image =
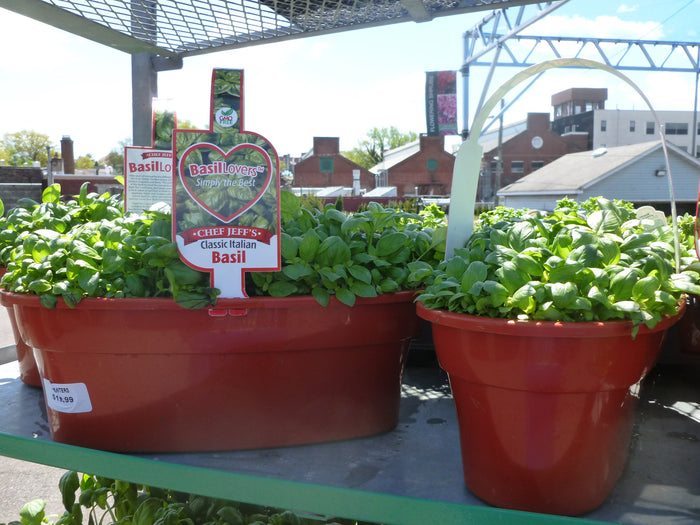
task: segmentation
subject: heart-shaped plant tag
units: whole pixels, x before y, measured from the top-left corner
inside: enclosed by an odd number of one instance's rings
[[[244,283],[245,271],[267,271],[280,269],[280,250],[279,161],[273,146],[260,135],[242,130],[242,70],[216,70],[212,79],[212,105],[210,127],[207,131],[178,129],[174,132],[175,160],[173,223],[173,234],[177,242],[181,258],[191,267],[212,273],[212,286],[220,289],[220,297],[229,298],[246,297]]]
[[[273,172],[270,156],[263,148],[254,144],[240,144],[225,152],[215,144],[197,143],[187,148],[180,157],[178,169],[181,184],[192,199],[200,205],[204,210],[224,223],[229,223],[257,203],[262,197],[270,182]]]

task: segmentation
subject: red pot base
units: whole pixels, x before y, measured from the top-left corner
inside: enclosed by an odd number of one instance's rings
[[[465,484],[476,496],[493,505],[519,510],[573,516],[592,511],[605,501],[623,472],[627,458],[639,383],[655,362],[668,329],[681,315],[664,320],[652,330],[642,327],[633,341],[631,323],[553,323],[492,319],[427,309],[419,302],[417,315],[431,322],[436,352],[441,365],[448,372],[457,410]]]
[[[7,312],[13,334],[20,371],[20,377],[21,381],[30,386],[37,387],[41,387],[41,378],[33,354],[33,349],[26,344],[22,339],[18,328],[13,307],[8,307]],[[0,278],[6,273],[6,268],[0,266]]]
[[[625,467],[636,399],[626,391],[572,394],[526,393],[470,383],[451,376],[450,381],[456,402],[459,420],[468,422],[460,427],[460,439],[465,483],[477,497],[495,506],[520,510],[565,515],[579,515],[591,511],[601,505],[613,489]]]

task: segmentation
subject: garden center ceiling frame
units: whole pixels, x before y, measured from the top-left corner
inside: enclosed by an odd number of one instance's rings
[[[131,54],[146,52],[173,59],[269,42],[409,21],[426,22],[438,17],[513,6],[542,3],[530,0],[0,0],[1,7]]]
[[[427,22],[437,17],[533,4],[551,4],[529,0],[0,0],[1,7],[130,54],[132,58],[132,89],[133,145],[150,146],[152,134],[151,129],[152,100],[157,97],[157,72],[181,68],[184,57],[291,39],[410,21]]]

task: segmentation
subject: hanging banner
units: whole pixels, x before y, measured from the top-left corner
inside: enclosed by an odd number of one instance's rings
[[[278,156],[271,144],[259,134],[243,130],[243,70],[215,69],[212,77],[210,126],[208,130],[174,130],[175,148],[173,202],[173,236],[176,240],[182,260],[195,269],[212,273],[212,286],[220,289],[222,298],[245,298],[245,271],[272,271],[280,269],[280,220],[279,201],[280,189]]]
[[[153,114],[152,130],[153,128],[152,144],[151,148],[145,147],[129,146],[125,148],[124,157],[124,175],[125,179],[124,200],[124,206],[125,212],[140,213],[149,209],[154,203],[163,202],[172,205],[173,156],[172,149],[172,140],[173,132],[176,126],[176,116],[175,112],[163,109],[154,109]]]
[[[426,72],[426,118],[428,135],[447,135],[458,134],[457,127],[457,106],[456,71],[439,71],[437,72]]]

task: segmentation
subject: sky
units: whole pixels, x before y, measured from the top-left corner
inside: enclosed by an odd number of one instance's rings
[[[341,151],[357,147],[371,129],[395,126],[400,132],[425,132],[425,71],[459,70],[463,62],[463,34],[489,13],[481,12],[443,17],[424,23],[411,22],[267,44],[185,58],[183,69],[158,73],[158,95],[182,118],[202,128],[208,123],[211,73],[214,68],[244,69],[245,130],[258,133],[272,143],[279,155],[300,155],[310,150],[315,136],[339,137]],[[59,152],[61,136],[72,137],[76,156],[89,154],[98,160],[132,136],[130,55],[0,8],[0,136],[25,129],[48,135]],[[627,3],[608,0],[571,0],[527,29],[524,34],[697,42],[700,0],[631,0]],[[551,112],[551,94],[573,87],[608,87],[607,109],[646,109],[646,104],[628,84],[607,73],[590,70],[556,69],[545,74],[517,100],[504,116],[505,123],[522,121],[528,112]],[[696,75],[689,73],[653,72],[624,72],[640,87],[656,110],[693,110]],[[468,99],[470,111],[468,128],[487,79],[488,67],[471,67]],[[489,86],[488,95],[521,70],[513,67],[497,67]],[[459,130],[466,124],[461,116],[465,98],[461,78],[458,73]],[[530,57],[537,61],[555,58],[538,47]],[[526,54],[530,48],[513,42],[512,49]],[[566,56],[572,56],[578,49],[562,47]],[[504,98],[509,104],[518,92],[512,90]],[[458,135],[447,139],[448,146],[460,142]],[[600,60],[600,56],[585,52],[582,57]],[[608,56],[623,52],[615,48]]]

